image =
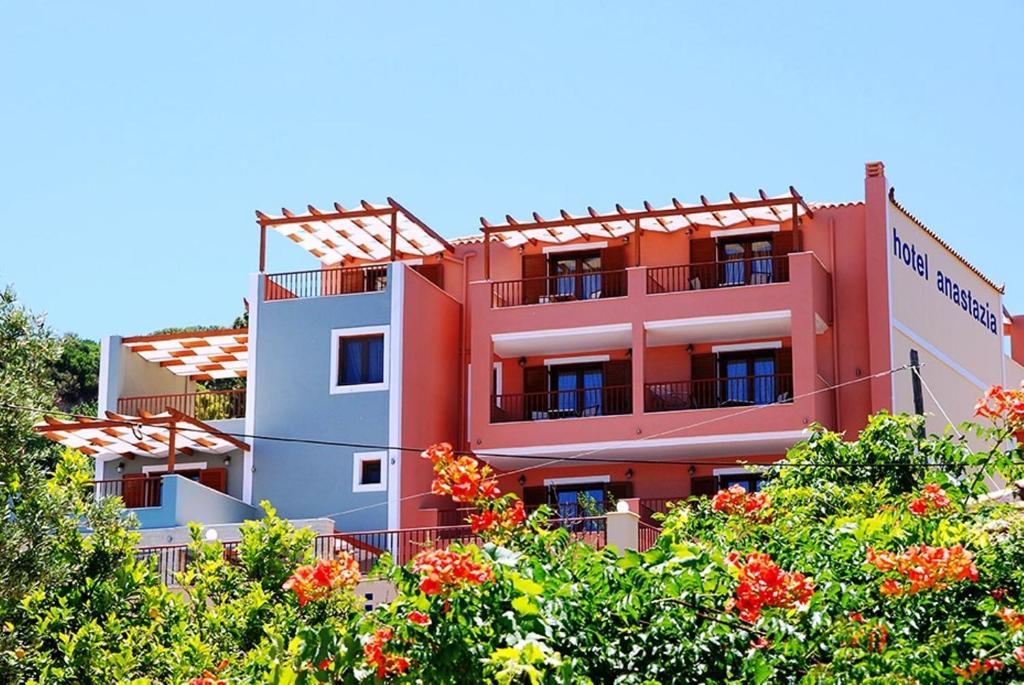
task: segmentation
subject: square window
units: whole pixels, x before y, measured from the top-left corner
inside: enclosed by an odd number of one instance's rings
[[[360,328],[333,330],[331,338],[331,381],[330,390],[332,394],[380,390],[385,390],[388,386],[388,326],[377,326]]]
[[[353,454],[353,492],[373,492],[386,491],[388,453],[384,451],[375,452],[357,453]]]
[[[379,485],[382,480],[382,465],[379,459],[366,460],[361,463],[361,485]]]

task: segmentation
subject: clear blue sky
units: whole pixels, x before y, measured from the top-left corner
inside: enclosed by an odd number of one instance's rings
[[[345,3],[341,2],[5,3],[0,8],[0,283],[13,283],[28,306],[47,313],[54,329],[95,337],[108,333],[136,334],[171,325],[228,323],[239,310],[259,247],[253,211],[395,197],[446,236],[476,232],[479,217],[613,206],[751,193],[759,186],[774,194],[793,184],[811,200],[861,200],[864,162],[881,158],[902,202],[997,282],[1007,281],[1010,310],[1024,312],[1021,227],[1024,3],[1006,0],[979,4],[956,2],[726,2]],[[314,268],[313,259],[280,236],[272,236],[270,269]]]

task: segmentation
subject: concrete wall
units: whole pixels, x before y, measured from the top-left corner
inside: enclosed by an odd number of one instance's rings
[[[390,272],[386,291],[266,302],[259,298],[250,305],[256,309],[255,333],[250,318],[250,340],[255,339],[254,372],[249,381],[254,432],[262,435],[387,446],[389,438],[389,390],[331,395],[331,329],[390,325],[393,276]],[[379,529],[387,526],[387,492],[353,493],[353,453],[371,450],[264,440],[253,440],[252,504],[269,499],[281,515],[288,518],[318,517],[350,509],[361,510],[334,518],[339,530]]]
[[[138,520],[140,528],[164,528],[187,525],[191,521],[206,524],[231,523],[262,517],[262,512],[258,509],[179,475],[167,475],[161,481],[161,506],[135,509],[131,510]]]
[[[226,467],[228,471],[227,482],[227,494],[237,499],[242,499],[243,456],[241,450],[234,450],[223,455],[197,453],[192,455],[177,454],[175,458],[176,467],[183,468],[191,464],[205,464],[205,468],[223,468],[226,455],[230,457],[231,464]],[[156,466],[166,466],[166,458],[140,458],[133,459],[107,459],[101,462],[101,480],[112,480],[121,478],[127,474],[135,474],[144,472],[145,467]],[[123,466],[123,472],[117,473],[117,466],[120,462]]]
[[[889,203],[887,232],[892,310],[892,363],[894,367],[908,362],[911,348],[918,350],[923,365],[922,376],[936,398],[925,391],[925,411],[929,414],[927,430],[941,433],[947,423],[943,408],[953,424],[972,419],[974,404],[990,385],[1003,384],[1003,337],[1001,293],[981,278],[895,204]],[[905,373],[893,377],[893,409],[898,412],[914,412],[911,377]],[[956,300],[950,297],[949,286],[955,287]],[[976,317],[986,320],[983,325]]]
[[[101,342],[101,358],[99,386],[99,410],[101,414],[104,410],[117,411],[117,398],[195,392],[196,385],[186,377],[175,375],[157,363],[147,361],[121,344],[122,336],[107,336]]]

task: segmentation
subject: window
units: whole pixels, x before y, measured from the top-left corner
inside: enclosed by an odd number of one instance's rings
[[[739,354],[723,355],[720,359],[720,368],[722,380],[722,403],[727,406],[774,403],[777,397],[776,386],[775,357],[773,353],[766,354],[762,351],[754,351]]]
[[[719,489],[727,489],[734,485],[739,485],[748,493],[756,492],[760,490],[764,482],[763,478],[760,473],[748,472],[741,473],[730,473],[717,475]]]
[[[387,451],[358,453],[353,454],[353,492],[374,492],[386,490],[387,468]]]
[[[584,254],[563,254],[550,257],[549,266],[549,295],[556,300],[575,300],[600,298],[602,289],[601,262],[600,253],[586,253]]]
[[[559,416],[601,416],[602,412],[603,367],[586,365],[577,366],[567,365],[561,367],[554,367],[551,372],[551,391],[555,395],[552,409]]]
[[[336,330],[332,331],[331,366],[331,384],[330,389],[332,394],[388,389],[388,326]]]
[[[726,286],[754,284],[767,284],[773,282],[773,239],[760,236],[745,238],[733,238],[719,241],[719,260],[721,264],[719,275],[720,285]]]

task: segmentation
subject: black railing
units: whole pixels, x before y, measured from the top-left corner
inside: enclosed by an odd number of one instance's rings
[[[246,388],[200,392],[128,397],[118,398],[118,413],[141,417],[142,412],[161,413],[170,407],[201,420],[212,420],[245,417],[246,395]]]
[[[384,291],[387,286],[388,265],[373,265],[361,267],[318,269],[314,270],[266,274],[264,288],[264,300],[268,301]]]
[[[158,507],[161,503],[161,488],[162,476],[147,476],[134,478],[102,480],[92,481],[96,499],[101,499],[109,497],[121,497],[126,508]]]
[[[498,308],[525,305],[603,299],[627,296],[627,272],[623,270],[613,270],[559,275],[506,281],[499,281],[492,283],[492,308]]]
[[[589,388],[528,393],[493,395],[492,402],[491,419],[492,423],[617,415],[632,413],[632,385],[620,385]]]
[[[712,262],[647,268],[647,293],[652,294],[751,285],[761,285],[789,281],[789,255],[767,256]]]
[[[645,384],[645,412],[653,412],[738,406],[763,405],[790,402],[793,396],[792,374],[767,374],[759,375]]]

